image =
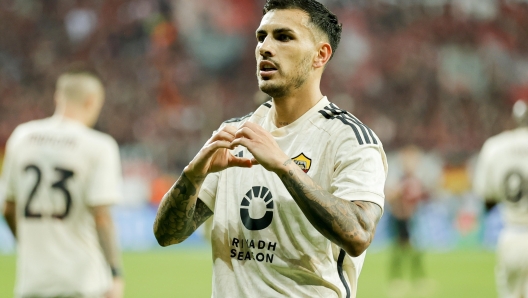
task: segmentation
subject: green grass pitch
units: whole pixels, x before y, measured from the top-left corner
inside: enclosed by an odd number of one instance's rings
[[[167,297],[210,297],[211,291],[211,264],[210,251],[203,249],[193,250],[187,248],[179,249],[158,250],[144,253],[125,253],[124,257],[126,285],[126,298]],[[473,250],[444,253],[424,253],[424,263],[427,275],[431,282],[425,292],[409,288],[407,294],[398,297],[405,298],[421,297],[442,298],[488,298],[497,297],[494,282],[494,268],[495,256],[493,252],[477,251]],[[358,298],[379,298],[392,297],[387,294],[389,290],[387,277],[389,254],[388,250],[377,253],[368,253],[359,281]],[[15,255],[0,255],[0,297],[12,297],[15,267]]]

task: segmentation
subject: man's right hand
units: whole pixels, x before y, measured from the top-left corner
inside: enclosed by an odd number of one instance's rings
[[[199,184],[210,173],[221,171],[227,168],[236,166],[239,167],[252,167],[251,159],[236,157],[229,151],[231,148],[231,142],[235,139],[235,135],[237,130],[235,126],[228,125],[223,128],[214,134],[205,144],[189,164],[184,170],[185,175],[190,179],[194,185]]]

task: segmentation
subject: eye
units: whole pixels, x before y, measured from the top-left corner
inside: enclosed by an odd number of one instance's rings
[[[278,36],[278,40],[284,42],[286,42],[292,40],[292,39],[289,35],[281,34]]]
[[[262,42],[265,40],[266,35],[257,35],[257,41],[261,43]]]

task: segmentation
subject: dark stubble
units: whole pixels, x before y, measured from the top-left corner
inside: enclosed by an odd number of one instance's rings
[[[309,75],[310,69],[310,63],[311,59],[307,54],[302,60],[299,64],[299,66],[292,70],[290,75],[285,74],[279,65],[278,73],[281,77],[286,79],[281,83],[273,83],[269,82],[260,86],[261,91],[267,94],[273,98],[281,98],[287,96],[291,92],[299,88],[304,85]],[[257,73],[259,71],[257,65]]]

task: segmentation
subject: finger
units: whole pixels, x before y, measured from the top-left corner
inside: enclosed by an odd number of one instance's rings
[[[231,142],[231,147],[229,148],[234,148],[240,145],[241,146],[245,147],[249,149],[249,148],[251,144],[251,140],[247,138],[245,138],[241,137],[243,138],[238,138]]]
[[[236,131],[235,138],[242,138],[255,139],[258,135],[251,129],[247,127],[242,127]]]
[[[224,131],[220,130],[222,131],[219,131],[210,138],[208,142],[209,144],[215,141],[222,140],[228,141],[231,142],[235,139],[234,134]]]
[[[231,147],[231,143],[229,141],[219,140],[217,141],[215,141],[210,144],[209,144],[203,148],[204,157],[207,158],[211,157],[218,149],[225,148],[229,148]]]
[[[216,150],[220,148],[230,148],[232,142],[225,140],[219,140],[215,141],[206,146],[205,148],[211,150]]]
[[[254,165],[259,165],[260,163],[254,158],[251,159],[251,164]]]
[[[238,129],[236,126],[231,125],[228,125],[224,126],[221,130],[234,136],[235,134]]]
[[[259,125],[255,123],[248,121],[247,121],[240,127],[246,127],[256,132],[263,130],[263,128]]]
[[[232,156],[229,161],[228,164],[229,167],[243,167],[250,168],[252,165],[252,163],[250,159],[246,158],[240,158]]]

